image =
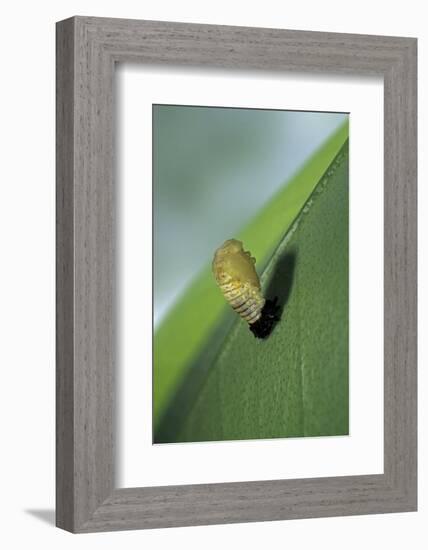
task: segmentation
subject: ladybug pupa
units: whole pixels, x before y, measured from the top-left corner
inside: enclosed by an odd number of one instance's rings
[[[248,251],[244,251],[242,242],[235,239],[228,239],[216,250],[212,264],[213,273],[217,283],[225,298],[236,312],[247,322],[252,333],[258,338],[266,338],[271,332],[275,324],[279,319],[279,308],[276,297],[274,300],[267,300],[262,296],[260,281],[255,268],[255,259]]]

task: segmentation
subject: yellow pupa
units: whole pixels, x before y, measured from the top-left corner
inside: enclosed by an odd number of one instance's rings
[[[255,267],[255,258],[251,256],[250,252],[244,251],[242,242],[235,239],[229,239],[223,243],[223,245],[216,250],[212,264],[213,273],[217,283],[226,299],[237,313],[250,325],[254,324],[261,318],[263,309],[266,301],[262,295],[260,283]]]

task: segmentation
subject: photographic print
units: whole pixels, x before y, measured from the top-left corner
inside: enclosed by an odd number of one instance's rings
[[[155,104],[153,108],[153,440],[154,444],[347,435],[349,431],[348,294],[348,227],[349,161],[348,140],[349,114],[341,113]]]

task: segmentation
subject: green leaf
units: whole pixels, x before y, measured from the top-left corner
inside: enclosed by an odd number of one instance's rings
[[[348,149],[347,142],[320,182],[271,258],[262,276],[262,287],[267,298],[278,296],[282,309],[282,318],[266,341],[255,339],[244,321],[237,318],[218,355],[201,377],[196,364],[190,373],[155,436],[155,442],[225,440],[332,435],[348,434]]]
[[[213,281],[211,266],[207,266],[195,279],[161,324],[154,336],[154,422],[155,430],[159,431],[161,422],[165,427],[165,415],[170,417],[171,410],[177,411],[177,406],[183,395],[182,386],[198,388],[205,378],[206,372],[231,326],[234,321],[234,314],[229,311],[220,292]],[[306,164],[261,210],[259,215],[248,224],[239,235],[230,236],[240,239],[256,258],[258,269],[263,269],[282,237],[288,230],[306,201],[348,137],[348,124],[346,123],[312,156]],[[183,415],[189,405],[186,400],[183,404]]]

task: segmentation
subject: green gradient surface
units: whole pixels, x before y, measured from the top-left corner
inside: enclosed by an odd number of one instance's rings
[[[182,395],[181,390],[192,370],[198,368],[198,382],[193,385],[199,388],[206,375],[206,370],[219,350],[213,343],[210,357],[205,354],[207,342],[222,341],[230,326],[236,320],[227,309],[223,297],[213,281],[211,267],[207,266],[196,278],[158,328],[154,337],[154,420],[155,432],[159,427],[163,418],[173,410]],[[348,137],[348,124],[345,124],[313,155],[302,169],[266,204],[262,207],[260,213],[237,235],[230,236],[242,240],[245,246],[257,259],[257,267],[259,271],[265,267],[284,235],[288,231],[307,200],[328,168]],[[214,409],[219,408],[223,410],[222,415],[228,414],[228,406],[223,389],[221,406],[211,391],[203,401],[203,406],[209,408],[211,416],[209,421],[216,425],[219,420]],[[253,338],[247,326],[233,329],[247,333],[252,351],[257,342]],[[314,279],[312,283],[322,295],[327,295],[320,282]],[[180,432],[183,440],[188,439],[193,431],[188,427]],[[223,370],[216,367],[210,375],[210,379],[220,375]],[[321,235],[322,223],[319,219],[319,226],[315,231]],[[209,407],[209,402],[214,399],[218,405]],[[245,357],[237,357],[236,361],[245,362]],[[199,357],[204,357],[204,365],[199,362]],[[338,214],[343,215],[339,209],[343,207],[338,205]],[[211,438],[218,438],[211,431]],[[196,433],[195,437],[206,438]],[[186,400],[184,410],[189,406]],[[333,212],[329,212],[329,216],[334,217]],[[333,255],[336,246],[333,242]],[[226,340],[230,346],[230,337]],[[347,226],[342,231],[347,233]],[[298,414],[296,410],[291,414]]]

